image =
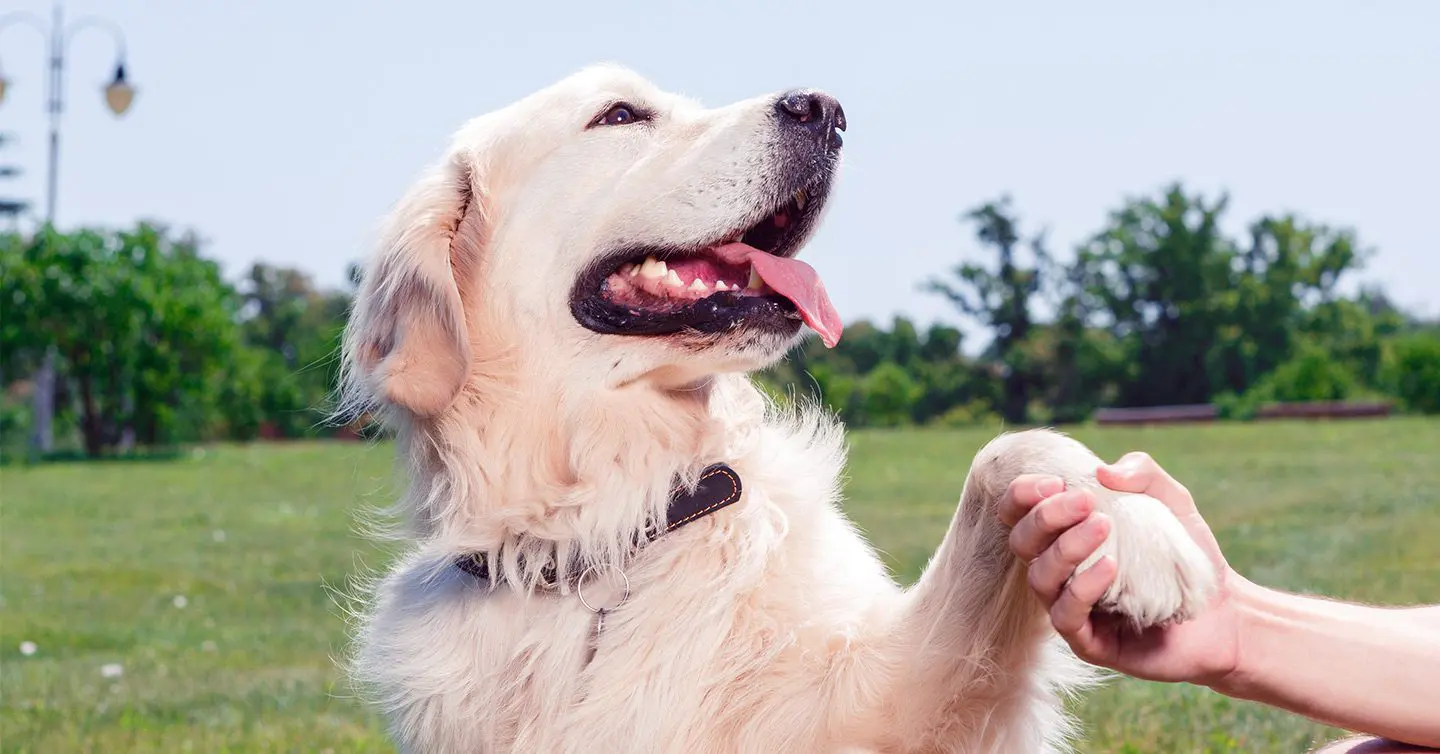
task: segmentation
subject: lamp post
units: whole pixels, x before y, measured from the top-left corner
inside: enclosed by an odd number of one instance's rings
[[[46,215],[47,223],[54,223],[57,195],[60,125],[64,107],[65,48],[78,32],[92,28],[105,29],[111,33],[116,49],[116,63],[112,80],[103,89],[105,103],[116,116],[123,115],[133,102],[135,91],[126,78],[124,37],[117,25],[106,19],[91,16],[79,19],[67,26],[64,21],[62,7],[54,5],[52,22],[47,26],[43,20],[31,13],[19,12],[0,17],[0,34],[11,25],[28,25],[48,38],[47,114],[49,118],[49,148]],[[2,105],[9,83],[0,69],[0,103]]]
[[[18,12],[0,17],[0,34],[13,25],[27,25],[40,32],[48,41],[48,72],[46,105],[49,122],[49,138],[45,224],[53,227],[56,213],[61,119],[64,107],[65,49],[78,32],[91,28],[104,29],[111,33],[116,48],[116,63],[112,80],[103,89],[105,103],[116,116],[122,116],[133,102],[135,91],[126,78],[124,37],[118,26],[109,20],[98,17],[83,17],[66,26],[61,6],[57,3],[53,8],[52,21],[47,25],[44,20],[30,13]],[[34,448],[43,454],[53,448],[53,435],[51,427],[55,387],[55,350],[52,346],[47,349],[41,365],[34,378],[34,431],[32,437]],[[9,83],[0,68],[0,105],[9,87]]]

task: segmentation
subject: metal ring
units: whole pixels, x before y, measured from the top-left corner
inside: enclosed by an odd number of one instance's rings
[[[599,574],[602,569],[613,570],[621,576],[623,583],[623,593],[619,600],[614,607],[618,607],[628,601],[630,594],[630,583],[628,577],[623,570],[617,566],[611,565],[598,566],[590,565],[582,574],[575,587],[577,596],[584,607],[594,613],[600,613],[605,612],[614,608],[597,608],[589,603],[583,595],[583,586],[587,578],[592,574]]]

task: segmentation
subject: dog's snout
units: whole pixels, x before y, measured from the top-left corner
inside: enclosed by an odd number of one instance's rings
[[[846,130],[846,121],[844,111],[837,99],[823,92],[812,90],[792,90],[782,95],[776,103],[776,107],[786,125],[813,130],[827,139],[831,148],[838,148],[842,142],[838,132]]]

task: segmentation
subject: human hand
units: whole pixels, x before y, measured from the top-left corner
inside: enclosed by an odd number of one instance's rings
[[[1177,518],[1219,573],[1219,588],[1201,613],[1189,621],[1158,626],[1137,632],[1121,617],[1095,610],[1095,606],[1116,578],[1116,562],[1107,555],[1079,574],[1075,569],[1097,550],[1109,534],[1112,521],[1103,513],[1095,512],[1094,492],[1083,488],[1066,490],[1062,479],[1033,475],[1019,477],[1010,485],[997,510],[1002,522],[1012,527],[1009,546],[1016,555],[1029,564],[1029,584],[1049,612],[1053,626],[1082,660],[1148,680],[1214,685],[1233,672],[1238,661],[1239,643],[1238,618],[1234,595],[1249,584],[1228,566],[1211,530],[1200,515],[1189,492],[1145,453],[1130,453],[1116,463],[1097,468],[1097,479],[1103,486],[1118,492],[1146,494],[1161,501]]]

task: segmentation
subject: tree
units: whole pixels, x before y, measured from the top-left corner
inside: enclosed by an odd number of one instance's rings
[[[923,389],[900,365],[892,361],[887,361],[865,375],[862,381],[857,409],[863,424],[881,427],[897,427],[911,424],[915,405],[922,397]]]
[[[932,325],[922,337],[910,321],[898,316],[888,331],[863,320],[846,326],[846,337],[835,349],[825,349],[816,341],[809,341],[784,361],[757,376],[762,386],[772,395],[782,400],[815,397],[852,427],[935,422],[961,404],[982,404],[981,408],[970,405],[970,413],[982,419],[997,397],[989,374],[981,376],[961,352],[962,332],[948,325]]]
[[[1428,414],[1440,414],[1440,327],[1428,331],[1421,329],[1395,337],[1389,342],[1381,374],[1381,383],[1389,393],[1399,398],[1403,406],[1411,410]]]
[[[297,269],[276,267],[263,263],[255,263],[240,287],[244,306],[242,313],[247,343],[276,352],[291,369],[301,366],[305,351],[313,349],[316,340],[328,341],[330,329],[343,322],[351,297],[343,292],[325,292],[317,289],[309,275]]]
[[[1263,217],[1250,226],[1250,247],[1238,252],[1229,284],[1215,295],[1231,311],[1227,337],[1216,352],[1212,367],[1217,388],[1240,393],[1296,355],[1302,338],[1309,337],[1333,343],[1352,337],[1356,329],[1367,330],[1372,317],[1354,304],[1337,298],[1337,286],[1345,274],[1358,268],[1364,256],[1351,232],[1305,222],[1293,215]],[[1357,370],[1373,376],[1379,360],[1378,345],[1368,333],[1361,337],[1374,343],[1368,354],[1355,353]]]
[[[28,243],[17,233],[0,233],[0,307],[4,314],[0,318],[0,359],[7,377],[29,374],[34,368],[44,344],[39,331],[37,304],[41,285],[40,269],[30,263],[27,257]]]
[[[1003,395],[999,409],[1005,419],[1013,424],[1027,421],[1031,396],[1039,386],[1038,366],[1027,358],[1021,346],[1029,337],[1035,321],[1031,311],[1032,299],[1042,288],[1042,269],[1052,264],[1040,235],[1029,240],[1031,266],[1025,266],[1017,250],[1022,238],[1006,197],[996,202],[986,203],[967,213],[963,218],[976,224],[976,236],[982,245],[993,247],[997,256],[994,270],[971,262],[962,263],[953,270],[954,281],[933,277],[922,286],[924,290],[944,296],[964,315],[992,331],[994,337],[986,355],[1002,367]]]
[[[1175,184],[1157,200],[1133,200],[1111,215],[1110,225],[1081,248],[1077,259],[1085,292],[1101,322],[1123,345],[1124,361],[1131,366],[1120,386],[1118,399],[1123,405],[1150,406],[1171,403],[1202,403],[1215,392],[1208,361],[1217,335],[1223,335],[1234,304],[1227,300],[1236,250],[1220,229],[1220,221],[1228,200],[1224,197],[1210,203],[1200,196],[1191,197]]]
[[[28,209],[30,203],[19,199],[5,197],[0,199],[0,217],[16,218]],[[16,165],[0,164],[0,179],[10,179],[20,175],[21,171]],[[14,139],[12,134],[0,133],[0,147],[7,144]]]
[[[320,425],[327,395],[336,378],[336,356],[351,296],[349,292],[319,290],[306,272],[259,263],[252,266],[242,284],[242,329],[246,343],[259,354],[247,367],[260,377],[258,392],[249,398],[259,404],[263,421],[236,418],[237,425],[247,427],[246,433],[260,431],[261,424],[282,435],[292,437],[310,433]]]
[[[1121,378],[1118,399],[1123,405],[1144,406],[1208,402],[1221,393],[1242,393],[1296,355],[1302,338],[1322,342],[1358,374],[1372,379],[1379,362],[1378,342],[1362,307],[1338,297],[1338,286],[1346,274],[1358,268],[1365,255],[1351,232],[1306,222],[1292,215],[1264,217],[1252,224],[1246,248],[1224,235],[1221,225],[1228,198],[1209,201],[1176,185],[1169,186],[1158,199],[1134,199],[1112,215],[1110,225],[1079,250],[1080,289],[1095,317],[1119,343],[1129,372]]]
[[[141,444],[155,445],[195,435],[214,396],[212,389],[239,342],[234,291],[222,280],[218,265],[199,256],[197,240],[190,236],[175,237],[158,226],[142,224],[133,230],[115,233],[85,230],[63,235],[48,226],[28,237],[7,233],[3,242],[5,279],[0,295],[7,304],[7,322],[0,340],[4,362],[34,365],[46,344],[55,346],[65,384],[78,402],[79,427],[85,451],[95,457],[133,438]]]

